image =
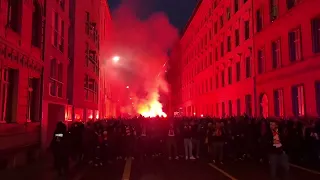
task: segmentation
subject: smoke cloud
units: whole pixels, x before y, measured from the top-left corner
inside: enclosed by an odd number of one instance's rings
[[[119,63],[108,63],[109,72],[113,79],[119,84],[124,88],[116,92],[118,96],[122,97],[121,102],[123,106],[122,111],[131,114],[138,109],[148,109],[151,101],[159,98],[159,91],[160,89],[165,92],[169,92],[168,87],[164,77],[164,65],[168,59],[168,52],[178,37],[178,29],[171,25],[168,18],[164,12],[157,12],[151,13],[147,16],[142,18],[137,16],[148,14],[148,8],[153,5],[151,0],[123,0],[121,4],[112,14],[112,23],[113,28],[112,39],[109,46],[112,48],[111,52],[114,53],[110,56],[116,55],[120,57]],[[131,87],[126,89],[126,86]]]

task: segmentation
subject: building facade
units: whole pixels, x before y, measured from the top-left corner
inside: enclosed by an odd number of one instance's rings
[[[42,111],[41,106],[42,83],[44,62],[43,47],[44,1],[40,0],[30,1],[17,0],[13,1],[0,1],[0,95],[0,161],[0,169],[14,167],[21,165],[34,158],[40,146],[40,124]]]
[[[319,0],[293,0],[285,1],[275,0],[270,2],[261,0],[255,0],[253,6],[255,29],[253,52],[255,53],[256,75],[257,98],[258,114],[266,116],[285,116],[289,117],[296,116],[320,116],[320,85],[319,83],[320,77],[320,19]]]
[[[98,118],[99,116],[98,107],[99,85],[99,73],[100,51],[99,44],[101,32],[99,32],[100,26],[100,8],[101,0],[87,1],[70,0],[70,11],[69,15],[70,21],[69,53],[70,63],[68,71],[68,100],[72,110],[70,114],[72,120],[80,120],[85,121]]]
[[[319,114],[319,73],[318,64],[319,30],[318,19],[320,11],[315,8],[318,0],[285,1],[275,0],[231,0],[227,1],[217,0],[203,0],[199,3],[180,40],[182,76],[182,100],[181,105],[185,115],[190,116],[194,115],[199,116],[207,115],[220,117],[225,116],[246,114],[250,116],[297,116],[307,115],[314,116]]]
[[[174,45],[169,57],[168,64],[168,68],[166,76],[170,91],[168,101],[168,116],[172,116],[178,113],[182,110],[181,104],[181,97],[182,99],[181,92],[181,59],[180,54],[181,56],[180,47],[180,42],[176,42],[178,43]]]
[[[69,13],[69,1],[46,0],[45,14],[46,22],[45,20],[44,58],[43,101],[42,108],[43,106],[42,127],[41,126],[42,134],[42,148],[44,149],[48,147],[55,129],[57,122],[65,120],[65,110],[68,104],[67,90],[68,82],[67,72],[70,61],[68,57],[68,31],[70,22],[68,17]]]
[[[112,34],[112,24],[111,13],[108,5],[106,1],[101,0],[100,21],[100,33],[101,31],[100,38],[100,77],[99,82],[100,80],[99,87],[99,117],[102,118],[114,117],[118,114],[116,113],[117,105],[117,99],[113,93],[115,89],[115,85],[111,83],[111,81],[109,77],[109,73],[107,65],[108,65],[107,60],[110,60],[113,55],[111,51],[110,42]]]

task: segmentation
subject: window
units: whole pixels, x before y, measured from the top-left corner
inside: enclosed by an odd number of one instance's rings
[[[258,74],[261,74],[265,72],[265,60],[264,49],[259,49],[257,53],[258,63]]]
[[[316,107],[318,115],[320,116],[320,81],[317,81],[315,84],[315,88],[316,102]]]
[[[289,32],[288,36],[289,46],[289,53],[290,61],[293,62],[297,60],[300,60],[302,56],[301,54],[302,49],[301,42],[301,33],[300,28],[294,30],[290,32]]]
[[[27,109],[27,121],[39,121],[39,116],[38,118],[39,113],[37,111],[37,107],[39,107],[40,103],[40,96],[39,89],[40,91],[39,85],[40,79],[34,78],[29,78],[28,81],[28,99],[27,99],[28,104]]]
[[[313,43],[312,45],[314,54],[315,53],[320,53],[320,18],[316,18],[311,21],[312,35],[312,43]]]
[[[252,116],[252,97],[250,94],[248,95],[245,96],[246,112],[246,115],[251,116]]]
[[[219,86],[219,78],[217,73],[216,78],[216,87],[218,90]]]
[[[22,0],[9,0],[8,3],[7,20],[7,26],[11,28],[14,32],[19,33],[21,32],[22,18]]]
[[[224,55],[224,43],[222,41],[220,44],[220,57],[223,57]]]
[[[256,11],[256,31],[259,32],[262,30],[263,26],[263,22],[261,10],[260,9]]]
[[[219,103],[216,103],[216,117],[217,117],[221,116],[219,114]]]
[[[214,90],[213,89],[213,79],[214,78],[210,77],[210,91]]]
[[[214,10],[217,6],[217,1],[218,0],[214,1],[213,6],[213,8]]]
[[[59,5],[63,11],[65,8],[65,0],[57,0],[59,4]]]
[[[84,84],[84,90],[85,100],[88,101],[97,103],[98,101],[98,85],[96,81],[92,78],[91,78],[87,75],[85,75]]]
[[[231,14],[231,9],[232,8],[228,7],[226,9],[226,16],[227,20],[230,20]]]
[[[224,20],[222,14],[219,19],[220,21],[220,27],[221,29],[224,25]]]
[[[225,103],[223,101],[221,104],[222,113],[222,117],[226,116],[225,115]]]
[[[228,36],[227,39],[227,52],[230,52],[232,47],[231,36]]]
[[[240,45],[240,34],[239,29],[236,29],[235,32],[235,43],[236,47]]]
[[[225,85],[225,74],[223,70],[221,73],[221,84],[223,88]]]
[[[248,0],[243,0],[244,5]]]
[[[214,22],[214,34],[217,34],[218,28],[217,22],[218,21]]]
[[[232,102],[230,99],[228,102],[228,112],[229,116],[232,116],[233,112],[232,111]]]
[[[287,9],[291,9],[292,8],[298,4],[300,0],[286,0],[287,2],[286,1],[287,5]]]
[[[249,21],[245,21],[244,23],[245,33],[245,40],[249,39],[250,35],[250,32]]]
[[[209,58],[210,64],[211,66],[213,61],[213,56],[211,51],[209,54]]]
[[[49,90],[49,94],[52,96],[58,97],[62,98],[63,96],[63,76],[62,78],[63,70],[63,64],[58,62],[56,59],[52,59],[51,62],[50,69],[50,77]]]
[[[1,70],[1,116],[0,122],[5,122],[9,123],[15,121],[15,113],[17,104],[18,86],[18,80],[17,82],[18,75],[18,71],[13,69],[7,68],[5,68]]]
[[[206,80],[205,82],[206,94],[208,91],[208,80]]]
[[[230,67],[232,66],[228,67],[228,84],[232,84],[232,67]]]
[[[293,114],[296,116],[304,116],[305,114],[305,103],[304,90],[304,86],[302,85],[292,86],[292,102]]]
[[[61,18],[58,13],[53,10],[52,13],[52,39],[52,45],[58,49],[59,51],[63,52],[64,50],[64,22]]]
[[[278,18],[278,0],[269,0],[270,4],[270,21],[272,22]]]
[[[276,117],[280,117],[284,116],[284,102],[283,89],[278,89],[274,91],[274,109],[275,115]]]
[[[236,65],[236,81],[239,82],[240,81],[241,73],[240,62],[237,62]]]
[[[238,99],[236,100],[237,110],[237,116],[240,116],[241,114],[241,104],[240,99]]]
[[[42,22],[41,7],[37,0],[33,2],[34,10],[32,16],[32,45],[39,48],[41,47],[42,29]]]
[[[246,57],[246,78],[250,78],[251,76],[251,58],[250,57]]]
[[[218,48],[216,46],[215,51],[215,61],[218,61]]]
[[[236,13],[239,9],[239,0],[234,0],[234,12]]]
[[[275,40],[277,41],[272,42],[272,48],[271,46],[272,50],[271,48],[272,54],[272,59],[273,69],[280,68],[281,66],[281,53],[280,55],[281,47],[280,40]]]

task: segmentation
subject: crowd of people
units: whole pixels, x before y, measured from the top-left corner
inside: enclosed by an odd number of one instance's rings
[[[318,119],[312,119],[308,118],[300,119],[275,119],[253,118],[242,116],[241,117],[219,118],[204,117],[200,118],[193,117],[171,118],[150,118],[138,117],[130,119],[103,119],[95,121],[90,121],[86,123],[79,122],[75,122],[71,124],[58,123],[51,145],[56,167],[61,174],[67,172],[68,160],[70,158],[80,162],[86,162],[94,166],[100,166],[113,161],[131,158],[129,159],[143,160],[147,158],[167,158],[170,160],[195,160],[199,159],[222,165],[226,163],[237,161],[255,160],[261,163],[268,163],[270,167],[270,174],[272,178],[276,177],[277,171],[281,166],[284,177],[289,169],[289,157],[291,162],[297,163],[306,162],[309,164],[320,164],[320,124]]]

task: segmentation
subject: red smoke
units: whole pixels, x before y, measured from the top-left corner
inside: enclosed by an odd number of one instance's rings
[[[138,19],[137,14],[143,13],[150,4],[150,0],[147,7],[144,6],[144,0],[123,0],[121,5],[113,12],[112,19],[113,32],[109,47],[111,47],[111,57],[107,59],[108,63],[107,63],[110,74],[114,83],[115,81],[122,86],[116,91],[117,95],[122,98],[121,102],[126,112],[138,111],[131,108],[132,107],[137,109],[136,104],[145,104],[158,95],[159,88],[168,92],[168,88],[163,76],[165,69],[163,66],[168,59],[168,52],[171,47],[178,38],[178,30],[172,25],[170,23],[165,13],[161,12],[156,12],[144,19]],[[116,55],[120,57],[119,63],[112,63],[111,58]],[[126,85],[131,88],[126,89]]]

